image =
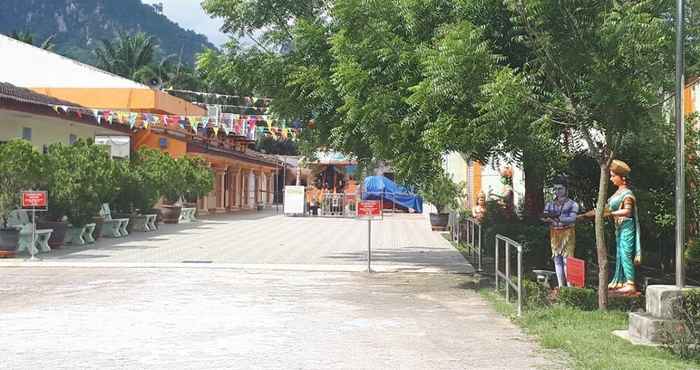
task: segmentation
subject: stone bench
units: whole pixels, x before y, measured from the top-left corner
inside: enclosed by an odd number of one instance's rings
[[[87,224],[81,228],[70,228],[66,234],[65,238],[64,243],[75,245],[80,245],[91,244],[95,243],[95,239],[93,235],[96,227],[96,223]]]
[[[21,226],[19,236],[17,252],[21,252],[26,250],[32,255],[36,255],[39,251],[44,252],[50,252],[51,250],[48,242],[54,229],[36,229],[36,239],[34,244],[32,244],[33,224],[26,224]]]
[[[195,218],[196,208],[187,208],[183,207],[180,214],[179,223],[185,223],[194,222],[198,220]]]

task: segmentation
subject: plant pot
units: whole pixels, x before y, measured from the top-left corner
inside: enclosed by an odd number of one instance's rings
[[[46,221],[37,223],[37,229],[54,229],[48,242],[48,243],[51,248],[59,248],[64,245],[64,241],[68,227],[68,222],[47,222]]]
[[[102,234],[102,228],[104,221],[104,217],[98,216],[94,217],[93,218],[94,222],[96,226],[95,225],[95,230],[93,234],[95,240],[99,240],[101,238]]]
[[[163,222],[167,224],[177,224],[179,221],[182,207],[173,205],[164,205],[161,207],[161,211]]]
[[[19,230],[15,229],[0,229],[0,252],[13,252],[17,249],[19,238]]]
[[[449,213],[430,213],[430,222],[433,229],[444,229],[446,228],[449,221]]]

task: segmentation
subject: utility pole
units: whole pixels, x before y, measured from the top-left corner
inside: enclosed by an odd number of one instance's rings
[[[685,134],[683,104],[684,88],[684,74],[685,70],[684,59],[684,0],[677,0],[676,33],[676,88],[675,107],[676,129],[676,195],[675,199],[676,207],[676,284],[677,288],[683,288],[685,284],[683,253],[685,242]]]

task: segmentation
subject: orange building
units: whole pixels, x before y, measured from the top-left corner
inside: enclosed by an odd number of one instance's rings
[[[76,103],[88,109],[133,112],[178,116],[208,116],[207,109],[147,86],[19,41],[0,35],[0,50],[6,55],[14,56],[0,61],[0,80],[55,98]],[[278,159],[247,149],[252,142],[247,137],[220,134],[204,137],[177,125],[166,127],[150,127],[133,130],[125,130],[130,138],[132,151],[145,145],[166,152],[175,157],[186,155],[199,156],[210,162],[215,178],[214,190],[208,196],[198,200],[199,213],[228,211],[265,205],[273,203],[274,179],[280,165]]]

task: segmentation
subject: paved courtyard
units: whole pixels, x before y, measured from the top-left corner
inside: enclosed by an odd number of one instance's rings
[[[6,268],[1,270],[3,284],[0,288],[0,341],[2,345],[1,369],[414,369],[502,369],[561,368],[505,318],[499,315],[474,292],[463,287],[468,276],[453,274],[313,272],[297,271],[248,271],[235,269],[83,268]]]
[[[126,239],[109,239],[88,247],[70,247],[43,254],[42,262],[27,262],[22,258],[0,261],[0,342],[3,348],[0,369],[414,369],[548,369],[564,367],[556,354],[547,353],[470,289],[472,268],[439,233],[431,231],[424,215],[395,215],[374,224],[374,270],[384,273],[366,273],[366,222],[345,219],[293,218],[266,212],[218,216],[191,225],[165,225],[156,233],[136,233]]]
[[[101,239],[97,244],[77,247],[68,246],[40,255],[45,266],[54,263],[68,264],[83,263],[108,265],[117,263],[142,264],[214,264],[232,267],[243,265],[249,268],[282,268],[312,270],[360,271],[367,266],[367,222],[352,219],[309,217],[286,217],[272,211],[213,216],[192,224],[174,225],[162,225],[157,232],[149,233],[135,232],[123,239]],[[379,271],[394,270],[472,272],[471,267],[453,247],[437,233],[433,233],[425,216],[418,214],[398,214],[386,216],[382,221],[374,221],[372,227],[373,266]],[[0,260],[0,264],[24,264],[22,257],[12,260]]]

